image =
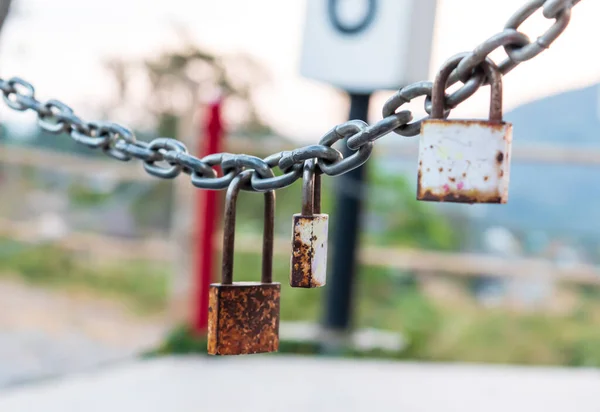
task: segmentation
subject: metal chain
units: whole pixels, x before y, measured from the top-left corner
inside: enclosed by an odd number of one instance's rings
[[[408,137],[419,134],[421,124],[428,116],[412,123],[413,115],[409,110],[397,111],[400,107],[418,97],[425,96],[424,109],[427,114],[431,114],[432,82],[418,82],[401,88],[388,99],[382,109],[383,118],[373,125],[357,120],[352,120],[334,127],[316,144],[273,154],[264,159],[244,154],[219,153],[200,158],[190,155],[184,144],[175,139],[160,137],[149,142],[139,141],[131,130],[121,125],[107,122],[87,122],[77,117],[69,106],[57,100],[42,102],[36,99],[34,86],[22,79],[17,77],[7,80],[0,79],[0,90],[5,103],[11,108],[18,111],[32,110],[37,113],[39,126],[47,132],[57,134],[67,133],[78,143],[97,149],[118,160],[127,161],[135,158],[143,161],[146,173],[164,179],[173,179],[182,173],[190,175],[192,185],[201,189],[214,190],[225,190],[235,177],[246,170],[253,170],[248,190],[265,191],[280,189],[289,186],[302,177],[304,162],[312,159],[316,160],[318,172],[333,176],[344,174],[364,164],[370,157],[375,141],[392,132]],[[446,83],[446,89],[461,81],[463,86],[451,94],[444,94],[444,119],[455,108],[478,91],[480,87],[489,83],[483,67],[492,52],[500,47],[504,48],[508,57],[497,65],[501,74],[506,74],[525,61],[532,59],[546,49],[556,40],[569,24],[572,8],[581,0],[533,0],[528,2],[510,18],[501,32],[489,38],[470,52],[457,54],[448,60],[459,61]],[[551,27],[533,42],[517,29],[540,8],[544,17],[555,21]],[[344,138],[349,149],[357,151],[345,159],[341,152],[331,146]],[[273,170],[277,168],[282,172],[278,176]],[[218,165],[223,172],[219,175],[216,170]]]

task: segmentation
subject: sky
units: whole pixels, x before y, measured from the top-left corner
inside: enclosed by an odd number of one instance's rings
[[[299,70],[306,4],[305,0],[179,0],[161,1],[139,0],[14,0],[14,10],[0,37],[0,77],[19,76],[35,84],[39,99],[57,98],[70,105],[85,117],[95,115],[98,102],[107,102],[114,94],[114,87],[101,63],[108,57],[134,57],[149,56],[161,49],[178,44],[171,23],[184,25],[199,43],[221,53],[245,52],[257,58],[268,70],[271,81],[257,92],[259,110],[277,131],[302,141],[316,141],[334,125],[346,120],[348,107],[345,95],[333,87],[318,81],[301,77]],[[547,95],[600,82],[600,56],[598,52],[600,0],[583,0],[574,9],[569,27],[549,49],[533,60],[524,63],[504,78],[504,111]],[[507,20],[526,0],[438,0],[429,74],[424,72],[422,80],[432,80],[438,66],[455,53],[469,50],[502,29]],[[489,95],[486,87],[454,111],[453,117],[485,117]],[[522,26],[522,30],[533,39],[551,25],[539,12],[532,21]],[[371,106],[370,121],[381,118],[381,105],[394,91],[386,90],[375,93]],[[3,107],[0,114],[4,120],[34,122],[32,114],[12,113]],[[414,104],[416,118],[424,115],[422,108]]]

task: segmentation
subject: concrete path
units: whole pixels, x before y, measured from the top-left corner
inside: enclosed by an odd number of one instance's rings
[[[261,355],[233,358],[165,358],[138,362],[0,392],[0,412],[107,412],[169,412],[228,411],[261,412],[330,411],[475,412],[559,411],[600,412],[600,371],[584,370],[375,362]]]
[[[102,365],[135,358],[139,352],[154,347],[164,336],[166,328],[161,320],[136,316],[125,306],[115,302],[77,293],[44,289],[13,280],[1,279],[0,284],[0,388],[24,383],[54,376],[92,369]]]

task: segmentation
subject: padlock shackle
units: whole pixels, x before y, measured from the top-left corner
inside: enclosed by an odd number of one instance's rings
[[[499,123],[503,122],[503,90],[502,75],[498,67],[491,59],[487,58],[483,65],[483,69],[490,84],[490,97],[489,120],[490,122]]]
[[[431,119],[441,119],[445,118],[444,112],[445,92],[448,80],[451,74],[461,61],[468,53],[459,53],[446,61],[436,76],[432,89],[431,104]],[[480,64],[490,84],[490,97],[489,122],[500,123],[503,121],[503,110],[502,97],[503,99],[502,75],[498,67],[490,58],[487,58]]]
[[[222,252],[222,261],[221,284],[229,285],[233,284],[234,255],[236,214],[237,199],[242,187],[250,182],[254,170],[245,170],[233,179],[227,190],[225,202],[223,247]],[[273,190],[264,192],[264,216],[263,239],[262,264],[261,279],[261,283],[272,283],[272,273],[274,238],[275,198],[275,194]]]
[[[321,210],[321,177],[320,173],[317,173],[315,159],[310,159],[305,161],[303,169],[302,203],[302,210],[301,212],[303,216],[311,216],[315,214],[320,214]]]
[[[272,190],[264,193],[263,231],[263,243],[261,269],[261,283],[273,283],[272,269],[273,265],[274,241],[274,231],[275,209],[275,192]]]
[[[313,209],[313,213],[316,214],[320,214],[321,212],[321,173],[317,172],[316,172],[314,176],[313,203],[314,201]]]

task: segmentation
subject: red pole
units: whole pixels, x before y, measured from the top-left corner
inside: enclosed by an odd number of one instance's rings
[[[205,335],[208,325],[208,313],[209,285],[215,279],[214,272],[214,265],[215,249],[214,241],[217,228],[217,222],[221,220],[218,211],[218,192],[211,190],[197,190],[197,225],[198,229],[197,242],[197,249],[195,255],[196,288],[193,302],[193,328],[196,333]],[[204,121],[201,125],[200,143],[200,153],[201,157],[221,151],[221,146],[224,135],[224,128],[221,115],[222,98],[218,99],[209,105]]]

